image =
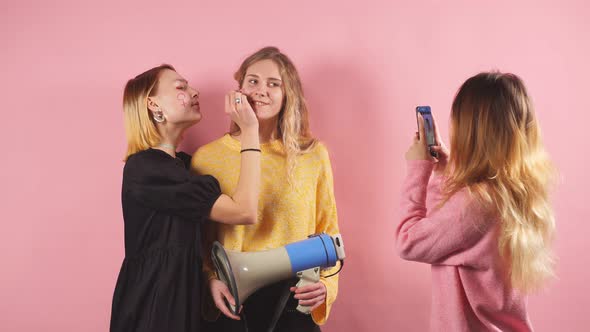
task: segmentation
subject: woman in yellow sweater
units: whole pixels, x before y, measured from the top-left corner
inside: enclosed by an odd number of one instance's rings
[[[247,95],[259,121],[259,134],[262,152],[261,161],[261,186],[258,213],[258,222],[254,225],[242,226],[214,225],[205,233],[212,237],[205,241],[210,247],[212,240],[219,240],[227,249],[247,252],[271,249],[304,239],[309,235],[322,232],[333,235],[339,233],[333,187],[332,169],[326,148],[310,135],[307,108],[299,75],[289,58],[274,47],[265,47],[246,58],[234,76],[243,94]],[[207,331],[244,331],[244,324],[251,331],[267,331],[283,290],[290,286],[293,293],[279,319],[275,331],[320,331],[319,326],[326,322],[338,290],[338,276],[322,277],[334,273],[333,269],[323,272],[319,282],[298,288],[294,286],[293,280],[263,288],[248,298],[243,309],[246,319],[239,321],[240,317],[231,314],[224,303],[224,297],[234,305],[234,301],[226,286],[216,276],[210,260],[206,256],[204,268],[209,280],[208,286],[215,305],[224,315],[205,315],[206,319],[215,321],[205,323]],[[222,193],[233,193],[237,184],[239,171],[241,132],[233,122],[228,134],[200,148],[192,158],[192,167],[198,174],[209,174],[219,179]],[[311,316],[303,314],[294,309],[298,304],[311,307]]]

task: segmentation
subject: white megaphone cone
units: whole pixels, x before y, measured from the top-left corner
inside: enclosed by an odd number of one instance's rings
[[[255,252],[242,252],[227,250],[218,242],[213,243],[212,254],[212,259],[217,271],[219,279],[226,284],[235,300],[235,306],[229,305],[231,312],[237,314],[240,307],[250,295],[259,289],[267,285],[296,276],[300,278],[301,282],[310,282],[319,280],[319,269],[335,266],[337,261],[342,261],[345,257],[343,243],[340,234],[332,236],[323,233],[318,235],[312,235],[308,239],[286,245],[275,249]],[[308,308],[299,306],[298,311],[309,313]]]

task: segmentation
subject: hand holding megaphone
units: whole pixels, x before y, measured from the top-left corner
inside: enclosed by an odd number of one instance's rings
[[[240,320],[240,317],[237,315],[232,313],[229,308],[235,308],[235,300],[232,295],[225,283],[215,278],[209,281],[209,285],[212,297],[214,302],[216,306],[223,314],[229,318],[236,320]],[[240,312],[241,308],[237,311]]]
[[[324,302],[325,302],[327,290],[324,284],[320,281],[319,268],[314,268],[298,273],[300,280],[295,287],[291,287],[291,291],[295,293],[294,298],[299,300],[298,310],[303,313],[310,313]]]
[[[301,280],[297,285],[300,296],[305,302],[301,303],[297,309],[304,313],[310,313],[312,308],[322,303],[325,298],[325,285],[318,283],[320,269],[335,266],[338,261],[342,262],[345,257],[343,243],[340,234],[332,236],[323,233],[316,235],[312,235],[308,239],[292,243],[285,246],[270,250],[254,252],[242,252],[227,250],[218,242],[214,243],[211,255],[219,278],[226,288],[216,283],[210,284],[215,287],[212,291],[216,305],[225,315],[236,320],[242,303],[255,291],[267,285],[296,276]],[[223,302],[225,298],[229,305],[229,313],[228,308]]]

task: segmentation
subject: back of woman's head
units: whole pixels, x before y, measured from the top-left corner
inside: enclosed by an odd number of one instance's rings
[[[125,86],[123,100],[124,120],[128,144],[126,158],[135,153],[147,149],[160,143],[161,138],[147,105],[148,97],[155,95],[157,92],[157,84],[161,73],[165,70],[175,70],[171,65],[163,64],[138,75],[134,78],[129,80]]]
[[[553,168],[542,145],[539,128],[532,104],[522,80],[515,75],[496,72],[479,74],[467,80],[459,90],[453,103],[451,117],[451,152],[447,169],[446,194],[450,195],[466,187],[482,203],[498,211],[501,222],[501,231],[499,237],[499,248],[501,256],[506,260],[511,283],[515,287],[527,291],[538,288],[553,273],[553,262],[550,245],[554,230],[554,220],[548,197],[548,193],[553,174]]]

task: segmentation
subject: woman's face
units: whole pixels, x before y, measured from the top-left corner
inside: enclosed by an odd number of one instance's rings
[[[162,112],[166,122],[176,125],[185,125],[189,126],[198,122],[201,118],[200,107],[198,99],[199,95],[198,91],[191,87],[186,80],[175,71],[167,69],[160,74],[156,95],[148,98],[148,106],[153,113]]]
[[[278,118],[278,115],[282,108],[284,99],[283,83],[280,74],[278,65],[272,60],[261,60],[251,65],[247,70],[241,88],[242,93],[246,94],[259,120],[268,120]]]

